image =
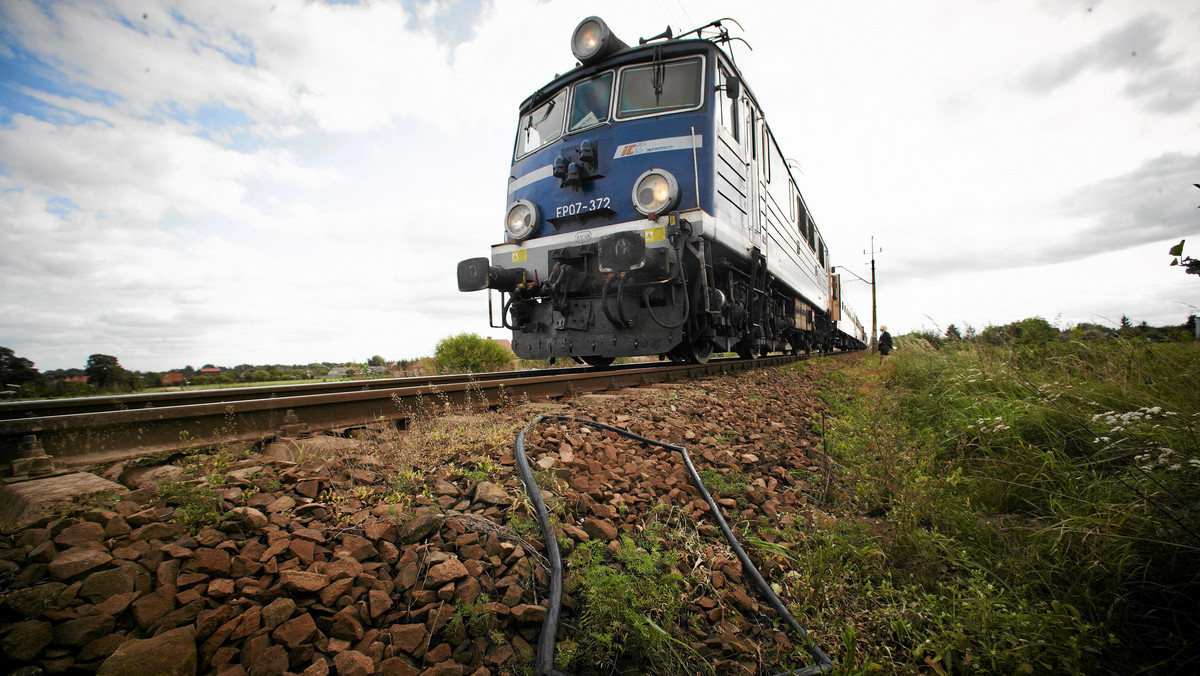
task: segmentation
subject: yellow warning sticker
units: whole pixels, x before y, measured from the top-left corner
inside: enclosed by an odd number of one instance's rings
[[[665,241],[665,227],[657,227],[644,230],[644,235],[646,243],[661,241]]]
[[[521,249],[522,250],[517,250],[512,253],[511,261],[514,263],[523,262],[527,260],[527,250]]]

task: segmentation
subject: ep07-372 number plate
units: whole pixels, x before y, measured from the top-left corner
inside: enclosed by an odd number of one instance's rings
[[[609,207],[611,201],[609,197],[598,197],[594,199],[562,205],[557,207],[555,217],[571,216]]]

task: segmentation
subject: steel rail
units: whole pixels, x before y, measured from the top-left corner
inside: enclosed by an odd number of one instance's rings
[[[302,395],[425,386],[438,386],[454,383],[471,376],[478,381],[510,379],[532,371],[515,372],[510,371],[475,374],[462,374],[309,382],[281,385],[195,389],[177,391],[4,402],[0,402],[0,421],[39,417],[211,403]],[[577,373],[596,369],[585,366],[572,366],[536,370],[543,375]],[[648,363],[607,366],[605,370],[625,370],[645,367]]]
[[[548,399],[783,364],[805,357],[801,356],[772,356],[754,360],[715,360],[707,364],[638,364],[616,369],[567,369],[568,373],[540,371],[462,376],[435,383],[399,383],[395,386],[364,389],[345,391],[296,393],[288,389],[281,395],[220,401],[0,420],[0,463],[7,464],[26,454],[21,447],[32,434],[59,468],[221,445],[262,443],[302,424],[312,433],[390,422],[401,426],[424,409],[445,406],[479,408],[499,406],[511,401]],[[236,397],[244,390],[221,390]]]

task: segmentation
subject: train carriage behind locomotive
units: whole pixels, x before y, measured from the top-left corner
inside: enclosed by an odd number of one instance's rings
[[[749,357],[771,352],[861,347],[862,327],[848,314],[843,321],[839,277],[830,273],[829,253],[754,98],[730,58],[710,39],[665,39],[630,48],[614,36],[600,19],[591,16],[576,27],[571,46],[581,65],[549,83],[522,103],[509,183],[504,243],[492,246],[491,258],[466,259],[457,265],[460,291],[494,289],[500,292],[499,322],[513,331],[512,349],[522,358],[572,357],[591,364],[607,364],[618,356],[665,355],[677,360],[706,361],[712,352],[734,351]]]

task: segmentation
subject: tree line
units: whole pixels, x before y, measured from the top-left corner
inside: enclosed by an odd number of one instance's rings
[[[376,354],[363,363],[346,365],[331,362],[285,365],[279,364],[263,365],[243,364],[232,367],[218,367],[210,363],[197,368],[191,365],[165,371],[142,371],[125,369],[115,356],[97,353],[89,356],[84,367],[39,371],[31,360],[19,356],[10,348],[0,346],[0,391],[9,398],[88,396],[103,393],[130,393],[163,386],[163,375],[177,372],[185,385],[215,385],[313,379],[327,376],[332,368],[349,366],[351,375],[366,376],[373,373],[368,367],[392,367],[404,370],[415,360],[406,360],[391,363]]]
[[[980,341],[987,344],[1038,344],[1057,339],[1095,340],[1108,339],[1141,339],[1153,342],[1183,342],[1196,340],[1197,316],[1193,314],[1181,325],[1150,326],[1145,320],[1135,325],[1127,315],[1123,315],[1117,328],[1087,322],[1079,323],[1066,330],[1060,330],[1041,317],[1028,318],[1001,326],[990,326],[978,332],[968,324],[964,331],[955,324],[948,325],[943,333],[926,330],[914,332],[907,335],[923,338],[935,346],[962,341]]]

